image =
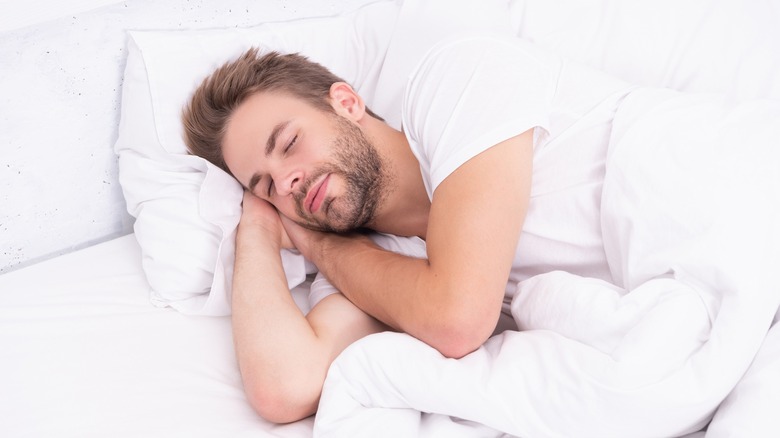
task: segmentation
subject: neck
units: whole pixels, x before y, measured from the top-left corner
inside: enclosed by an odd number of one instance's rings
[[[376,119],[371,118],[364,127],[366,134],[371,138],[384,160],[386,169],[388,175],[386,195],[379,206],[373,219],[369,222],[368,227],[376,231],[402,236],[417,236],[425,240],[430,206],[430,201],[425,189],[418,161],[410,149],[408,141],[403,133]]]

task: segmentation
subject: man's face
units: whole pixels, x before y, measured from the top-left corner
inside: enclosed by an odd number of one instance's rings
[[[362,227],[372,218],[383,191],[383,166],[381,157],[356,123],[334,113],[325,112],[301,100],[284,93],[263,92],[251,96],[236,109],[228,124],[223,143],[223,152],[226,163],[239,182],[257,196],[270,202],[283,214],[305,227],[326,231],[343,232]]]

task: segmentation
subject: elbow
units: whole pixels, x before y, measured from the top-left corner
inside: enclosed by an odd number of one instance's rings
[[[319,388],[315,388],[301,380],[288,380],[267,378],[251,380],[244,382],[246,396],[252,408],[262,417],[268,421],[280,424],[294,422],[312,415],[316,410],[320,393]]]
[[[448,314],[431,331],[433,335],[429,343],[445,357],[457,359],[461,358],[476,350],[483,345],[493,332],[498,318],[498,313],[494,316],[485,312],[474,312],[474,309],[459,309]]]
[[[475,342],[469,339],[453,339],[451,340],[443,341],[433,346],[445,357],[455,359],[459,359],[478,349],[484,341],[480,342]]]

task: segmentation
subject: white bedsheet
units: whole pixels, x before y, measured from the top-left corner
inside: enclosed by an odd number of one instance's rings
[[[288,425],[274,425],[256,416],[245,398],[235,358],[229,317],[186,317],[172,309],[157,308],[149,304],[149,287],[142,272],[140,251],[133,234],[0,276],[0,437],[66,437],[267,437],[294,438],[311,436],[312,418]],[[293,294],[299,298],[305,295],[305,290],[297,289]]]
[[[737,104],[716,95],[696,95],[656,89],[638,89],[622,102],[614,122],[603,193],[601,225],[610,268],[618,286],[561,272],[542,274],[520,283],[512,304],[512,313],[522,332],[506,331],[461,360],[448,359],[420,341],[403,334],[384,333],[358,341],[336,359],[328,375],[315,424],[315,437],[353,436],[475,436],[475,422],[495,430],[479,430],[479,436],[558,437],[672,437],[701,431],[709,422],[722,400],[735,388],[762,346],[770,354],[778,348],[767,335],[780,303],[780,288],[775,279],[780,257],[780,101],[754,101]],[[780,375],[770,376],[778,362],[762,358],[760,372],[769,388],[776,388]],[[774,421],[767,409],[757,414],[757,423],[766,428]],[[774,426],[749,436],[770,436],[778,434]]]

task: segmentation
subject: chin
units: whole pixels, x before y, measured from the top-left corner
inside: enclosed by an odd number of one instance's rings
[[[317,221],[301,225],[310,229],[317,231],[333,233],[345,233],[357,230],[363,227],[363,223],[358,224],[357,221],[347,221],[331,220],[329,221]]]

